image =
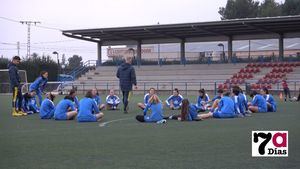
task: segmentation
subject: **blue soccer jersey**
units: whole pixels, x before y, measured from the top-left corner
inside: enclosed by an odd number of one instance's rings
[[[170,102],[172,102],[175,108],[180,108],[182,104],[183,98],[180,94],[177,96],[171,95],[166,101],[167,106],[170,107]]]
[[[54,119],[57,120],[67,120],[67,113],[69,110],[74,111],[75,109],[74,103],[70,100],[68,99],[64,99],[60,101],[57,105],[55,109],[54,115]]]
[[[115,106],[119,104],[120,104],[120,98],[116,95],[111,95],[113,96],[109,95],[106,97],[106,103],[110,105]]]
[[[155,122],[159,121],[163,119],[163,107],[161,103],[155,103],[157,104],[152,103],[148,103],[146,106],[146,107],[143,112],[144,114],[144,118],[145,122]],[[149,111],[151,108],[151,113],[149,116],[147,113],[148,109]]]
[[[54,103],[49,99],[48,98],[44,99],[42,103],[40,108],[40,112],[39,114],[41,119],[51,119],[54,115],[55,107]]]
[[[258,94],[256,94],[253,98],[253,99],[251,103],[251,105],[256,106],[258,107],[258,111],[261,112],[267,112],[267,104],[266,100],[262,95]]]
[[[277,104],[273,96],[269,94],[265,95],[264,96],[265,100],[266,98],[267,103],[268,103],[272,106],[268,107],[268,112],[276,112],[277,108]]]
[[[80,100],[80,108],[77,117],[78,122],[96,122],[97,120],[97,119],[94,114],[96,114],[100,112],[98,107],[93,99],[89,98],[84,98]]]

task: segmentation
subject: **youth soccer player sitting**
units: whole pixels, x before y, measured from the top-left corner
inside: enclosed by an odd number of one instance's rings
[[[260,92],[261,94],[265,99],[267,103],[267,111],[270,112],[276,112],[277,105],[275,100],[273,96],[270,94],[269,93],[268,89],[266,88],[262,88]]]
[[[208,95],[205,91],[205,89],[201,89],[197,92],[199,92],[199,95],[197,99],[197,103],[196,106],[198,111],[201,112],[205,112],[203,111],[207,110],[207,107],[210,105],[208,104],[210,101],[210,99]]]
[[[173,95],[171,95],[166,101],[166,103],[167,107],[168,107],[173,110],[178,109],[180,109],[182,104],[183,97],[179,94],[179,91],[176,87],[173,91]]]
[[[253,113],[263,113],[267,112],[267,103],[263,96],[259,94],[255,91],[253,91],[250,93],[250,97],[253,98],[252,102],[249,102],[248,105],[248,109]]]
[[[77,121],[80,122],[95,122],[99,121],[103,118],[104,114],[101,112],[100,111],[96,103],[93,99],[94,95],[92,90],[89,90],[86,94],[86,96],[80,100],[79,106],[80,108],[77,117]]]
[[[235,105],[231,97],[230,96],[230,92],[225,92],[220,100],[216,109],[212,109],[211,112],[204,114],[200,114],[199,117],[200,119],[215,118],[234,118],[236,116],[235,113]]]
[[[79,107],[79,100],[77,96],[77,93],[75,89],[71,89],[69,93],[69,98],[70,96],[73,100],[74,105],[77,110]]]
[[[115,94],[113,89],[111,89],[109,94],[106,98],[106,109],[109,110],[117,110],[117,108],[120,102],[120,98],[116,95]]]
[[[190,104],[188,99],[183,99],[182,103],[181,114],[179,115],[174,115],[169,117],[169,119],[173,119],[181,121],[199,121],[200,119],[200,115],[198,115],[197,108],[195,105],[191,104]]]
[[[46,98],[43,100],[40,108],[40,112],[39,114],[41,119],[51,119],[54,115],[55,107],[54,103],[55,95],[50,92],[46,94]]]
[[[54,119],[57,120],[72,120],[77,115],[77,111],[73,102],[74,102],[73,98],[68,95],[66,97],[58,103],[55,109],[54,115]]]
[[[240,88],[238,86],[234,86],[232,89],[233,96],[232,98],[234,102],[235,106],[235,110],[237,117],[245,117],[246,115],[246,108],[244,104],[244,96],[242,95],[240,95]]]
[[[150,122],[165,123],[166,121],[167,120],[163,119],[163,106],[160,100],[157,95],[156,96],[155,94],[150,97],[148,102],[143,112],[143,115],[138,115],[136,116],[136,120],[140,122]],[[147,113],[149,109],[151,109],[151,113],[150,115],[148,114]]]
[[[102,102],[100,95],[97,89],[92,89],[93,99],[96,103],[99,109],[100,110],[101,110],[105,108],[105,104],[101,104]]]
[[[138,103],[138,107],[142,109],[143,110],[144,110],[148,102],[150,97],[156,93],[154,88],[150,88],[148,93],[144,95],[144,103]]]
[[[35,96],[36,96],[36,92],[35,90],[31,90],[33,91],[24,94],[23,96],[22,107],[23,111],[27,113],[28,114],[39,113],[39,108],[36,101]]]

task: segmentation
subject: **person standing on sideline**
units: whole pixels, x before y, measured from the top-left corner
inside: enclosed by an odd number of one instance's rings
[[[282,81],[282,85],[285,97],[284,99],[286,103],[287,99],[288,96],[290,101],[291,98],[290,93],[290,91],[287,83],[287,79],[285,76]]]
[[[23,98],[22,96],[21,87],[22,87],[20,83],[21,81],[18,70],[17,65],[19,65],[21,60],[19,56],[14,56],[12,60],[8,65],[10,82],[10,87],[11,85],[13,95],[12,100],[12,116],[16,117],[21,116],[27,115],[27,113],[23,112],[22,109],[22,102]]]
[[[132,57],[128,56],[126,57],[125,58],[125,63],[121,64],[117,71],[117,75],[116,73],[117,78],[119,78],[120,89],[121,89],[123,95],[124,113],[127,114],[128,112],[128,104],[132,90],[134,84],[134,88],[137,89],[137,87],[136,76],[134,67],[130,64],[132,64]]]

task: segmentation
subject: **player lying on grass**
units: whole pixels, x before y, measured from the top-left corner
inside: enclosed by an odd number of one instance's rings
[[[99,107],[97,108],[101,110],[105,108],[105,104],[102,104],[102,101],[99,93],[97,89],[95,88],[96,89],[92,89],[93,99],[96,103],[96,105]]]
[[[119,109],[117,108],[120,103],[120,98],[116,95],[115,94],[114,90],[112,89],[111,88],[109,94],[106,98],[106,109],[109,110],[115,110]]]
[[[182,121],[199,121],[200,119],[200,115],[198,113],[196,105],[192,104],[190,104],[188,99],[183,99],[182,103],[181,114],[179,115],[173,115],[168,118],[171,119]]]
[[[32,90],[36,91],[36,95],[38,96],[39,101],[39,105],[41,105],[43,99],[42,96],[44,88],[45,88],[48,81],[48,72],[46,71],[41,71],[40,75],[34,82],[30,84],[29,88],[29,92],[34,91]]]
[[[235,110],[235,106],[234,102],[230,96],[230,92],[225,92],[223,95],[223,96],[218,103],[218,104],[217,108],[213,109],[208,113],[204,114],[200,114],[199,117],[200,119],[215,118],[232,118],[236,117]]]
[[[248,109],[253,113],[263,113],[267,112],[267,103],[263,96],[259,94],[255,91],[252,91],[250,94],[251,99],[252,97],[252,102],[249,102],[248,105]]]
[[[73,102],[74,102],[73,98],[69,95],[68,94],[65,98],[58,103],[55,109],[54,115],[54,119],[57,120],[72,120],[77,115],[77,111]]]
[[[241,91],[240,88],[238,86],[234,86],[232,89],[233,96],[232,97],[233,100],[235,105],[236,116],[239,117],[245,117],[246,115],[246,108],[248,106],[243,103],[245,102],[244,95],[239,92]]]
[[[33,91],[24,94],[23,96],[22,107],[23,111],[27,113],[28,114],[39,113],[39,108],[36,101],[35,96],[36,96],[36,92],[35,90],[31,90]]]
[[[55,95],[50,92],[46,94],[46,98],[43,100],[40,108],[40,112],[39,114],[41,119],[49,119],[53,118],[55,110],[54,99],[55,99]]]
[[[182,104],[183,97],[179,94],[179,91],[176,87],[173,91],[173,95],[170,96],[166,101],[166,106],[172,110],[179,109],[181,108]]]
[[[267,111],[270,112],[276,112],[277,106],[276,102],[274,98],[270,93],[269,95],[269,92],[267,88],[263,88],[262,90],[261,88],[260,94],[265,98],[267,105]]]
[[[148,93],[144,95],[144,102],[142,103],[138,103],[138,107],[142,109],[143,110],[144,110],[148,102],[150,97],[156,93],[155,89],[154,88],[150,88]]]
[[[94,98],[93,91],[94,90],[90,90],[86,93],[85,97],[80,100],[79,107],[79,111],[77,117],[77,121],[80,122],[95,122],[99,121],[103,118],[104,114],[101,112],[100,111],[96,103],[93,99]]]
[[[210,99],[208,95],[205,91],[205,89],[201,89],[198,91],[199,95],[197,99],[197,102],[196,107],[199,112],[203,112],[207,110],[207,108],[209,105]]]
[[[163,106],[160,100],[157,95],[153,94],[149,99],[149,100],[143,112],[143,115],[138,115],[136,116],[136,120],[140,122],[150,122],[165,123],[166,121],[163,116]],[[149,114],[147,114],[148,110],[150,110],[151,108],[151,113]]]

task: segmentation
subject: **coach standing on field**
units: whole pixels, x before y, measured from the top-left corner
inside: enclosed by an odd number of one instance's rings
[[[133,84],[135,89],[137,89],[137,87],[136,76],[134,67],[130,64],[132,64],[132,57],[128,56],[125,57],[125,58],[125,63],[121,64],[120,67],[119,67],[116,75],[119,80],[120,88],[122,91],[123,96],[124,112],[125,114],[128,113],[128,104],[130,96],[132,92]]]
[[[13,61],[8,64],[9,75],[11,88],[12,88],[13,95],[12,100],[12,116],[19,116],[28,115],[22,111],[21,107],[23,98],[22,99],[21,85],[20,83],[21,81],[18,70],[17,65],[20,64],[20,60],[21,60],[19,56],[14,56],[12,60]]]

